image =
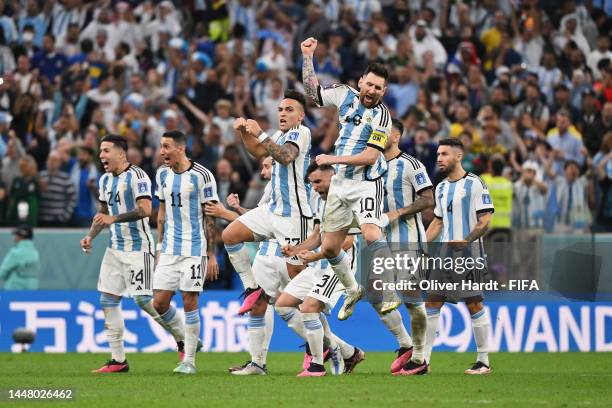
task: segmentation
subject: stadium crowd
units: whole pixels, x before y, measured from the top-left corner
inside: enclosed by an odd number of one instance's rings
[[[255,207],[266,183],[259,178],[258,165],[249,155],[232,128],[234,117],[254,117],[268,134],[278,125],[276,108],[286,88],[302,89],[300,42],[311,35],[319,40],[315,55],[315,70],[324,87],[341,82],[354,85],[368,63],[379,61],[392,72],[384,102],[405,127],[400,148],[423,162],[435,180],[437,141],[448,136],[460,138],[467,148],[463,164],[466,170],[487,175],[493,195],[496,186],[511,192],[507,203],[496,203],[498,227],[533,228],[559,232],[612,231],[612,55],[610,37],[612,26],[612,1],[608,0],[471,0],[365,0],[269,1],[247,0],[133,1],[29,0],[0,2],[0,226],[14,226],[25,220],[31,226],[89,226],[96,211],[100,166],[97,152],[100,138],[109,132],[125,136],[129,145],[128,160],[144,169],[152,179],[159,164],[158,147],[162,133],[176,128],[188,134],[190,157],[216,174],[220,199],[237,192],[244,207]],[[336,112],[310,108],[306,121],[313,133],[313,155],[332,151],[338,128]]]

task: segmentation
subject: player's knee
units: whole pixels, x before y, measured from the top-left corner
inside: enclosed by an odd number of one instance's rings
[[[323,311],[324,309],[324,304],[318,300],[311,298],[307,297],[304,301],[300,306],[300,309],[302,313],[318,313]]]
[[[364,224],[361,229],[363,238],[368,243],[369,243],[373,242],[382,238],[382,232],[380,228],[376,225],[374,224]]]
[[[252,316],[261,316],[265,315],[266,309],[267,311],[269,297],[265,294],[264,296],[257,300],[250,312],[251,317]]]
[[[337,257],[340,253],[341,248],[336,248],[332,246],[328,245],[324,245],[321,247],[321,251],[323,255],[326,259],[332,259]]]
[[[148,295],[137,295],[135,296],[134,297],[134,301],[141,309],[143,308],[151,302],[152,298],[152,296]]]
[[[240,243],[236,238],[236,234],[233,233],[233,228],[231,228],[231,223],[230,226],[226,227],[222,232],[222,239],[224,244],[227,245],[235,245],[239,243]]]
[[[114,295],[113,295],[106,293],[101,293],[99,298],[100,302],[100,303],[103,308],[118,307],[121,301],[121,297]]]
[[[426,308],[433,309],[441,309],[444,303],[445,302],[439,301],[427,301],[425,304]]]
[[[467,303],[466,305],[471,315],[473,315],[476,313],[477,313],[483,309],[483,303],[481,302],[470,302],[472,303]]]
[[[167,312],[169,308],[169,302],[166,302],[161,299],[154,297],[153,300],[153,306],[157,312],[161,315]]]

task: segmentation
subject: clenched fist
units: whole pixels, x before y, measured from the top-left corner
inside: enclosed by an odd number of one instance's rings
[[[252,135],[256,137],[260,135],[262,133],[262,129],[256,121],[252,119],[247,119],[245,127],[247,132]]]
[[[317,41],[314,37],[310,37],[302,42],[300,46],[301,47],[302,55],[305,56],[313,56],[315,50],[317,46]]]

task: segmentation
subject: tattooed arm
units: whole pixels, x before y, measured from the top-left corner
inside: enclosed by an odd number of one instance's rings
[[[94,216],[94,220],[87,235],[80,241],[80,245],[87,254],[92,248],[92,242],[95,237],[105,228],[105,225],[96,223]],[[107,203],[101,203],[100,212],[95,216],[101,215],[105,215],[109,213]]]
[[[213,281],[218,279],[219,275],[219,267],[216,260],[216,224],[215,226],[216,220],[213,216],[206,216],[206,228],[207,250],[207,264],[206,279],[209,281]]]
[[[283,165],[287,165],[294,161],[299,153],[299,148],[293,143],[287,143],[280,145],[274,142],[270,137],[266,137],[265,139],[259,142],[259,145],[264,148],[268,155],[272,156],[272,158]],[[245,128],[247,132],[257,138],[259,138],[264,133],[256,121],[248,118],[245,125]]]
[[[94,221],[93,221],[90,229],[87,235],[93,239],[94,238],[105,228],[105,224],[100,224],[95,221],[97,216],[100,215],[107,215],[109,214],[108,207],[107,203],[101,203],[101,207],[99,213],[94,217]]]
[[[472,242],[480,238],[487,232],[492,215],[492,212],[482,212],[477,215],[478,217],[478,221],[476,225],[472,231],[468,235],[465,239],[468,243]]]
[[[418,196],[413,203],[406,207],[401,208],[397,210],[387,213],[390,223],[397,219],[413,215],[418,213],[428,208],[433,208],[434,204],[433,189],[430,188],[425,190],[418,193]]]
[[[302,79],[306,95],[313,99],[318,106],[320,104],[318,93],[319,83],[315,73],[313,61],[313,55],[317,45],[317,40],[311,37],[301,43],[301,48],[303,60],[302,67]]]
[[[157,224],[158,240],[158,244],[162,244],[163,243],[163,239],[165,227],[166,219],[165,212],[165,204],[164,202],[160,202],[160,204],[157,217]]]
[[[139,220],[146,217],[150,216],[151,212],[152,204],[150,198],[142,198],[137,201],[137,205],[135,209],[131,211],[113,216],[105,214],[97,214],[94,218],[94,223],[102,225],[102,227],[111,225],[114,223],[119,223],[135,221]]]

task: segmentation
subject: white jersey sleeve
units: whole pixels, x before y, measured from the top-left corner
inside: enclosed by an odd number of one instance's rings
[[[263,194],[257,205],[259,208],[259,206],[267,204],[270,200],[271,199],[271,195],[272,185],[270,181],[269,180],[264,189],[264,190]]]
[[[308,128],[304,126],[299,126],[288,131],[285,137],[285,144],[289,143],[293,144],[297,146],[300,154],[308,152],[310,145],[310,136]]]
[[[159,199],[160,203],[165,201],[162,195],[162,191],[161,186],[162,186],[161,177],[161,173],[164,171],[165,167],[162,167],[157,170],[155,180],[156,184],[155,185],[155,197]]]
[[[442,219],[443,217],[443,212],[441,202],[441,195],[442,187],[445,183],[439,183],[436,188],[435,190],[434,197],[435,205],[434,210],[434,214],[437,218]]]
[[[474,183],[472,190],[472,195],[471,199],[475,210],[477,214],[483,212],[494,212],[494,206],[490,194],[486,185],[478,176],[479,182]]]
[[[203,178],[203,185],[201,190],[201,203],[203,204],[209,202],[219,202],[219,198],[218,198],[216,181],[212,173],[208,172]]]
[[[340,106],[347,96],[349,90],[348,86],[340,84],[336,84],[326,87],[319,86],[318,91],[318,105],[322,107],[325,106],[331,106],[340,107]]]
[[[428,175],[425,167],[422,162],[416,159],[410,159],[411,166],[409,166],[409,171],[405,175],[405,176],[414,189],[417,194],[429,188],[433,187],[432,183]]]
[[[99,193],[98,200],[102,203],[106,203],[107,205],[107,198],[106,198],[104,189],[105,189],[106,178],[108,177],[106,173],[99,179],[98,183],[99,185]]]
[[[151,199],[151,182],[149,178],[144,171],[141,170],[133,173],[137,176],[131,178],[132,188],[133,193],[134,191],[134,197],[135,201],[136,201],[142,198],[147,198]]]

